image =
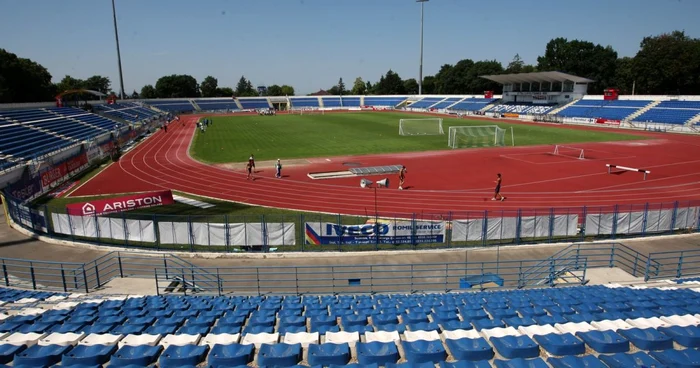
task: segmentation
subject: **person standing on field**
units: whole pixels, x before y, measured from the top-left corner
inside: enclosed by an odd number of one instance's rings
[[[249,163],[254,173],[255,171],[255,161],[254,156],[251,152],[251,154],[249,158]]]
[[[281,174],[282,166],[280,160],[281,159],[278,159],[275,166],[276,170],[276,178],[280,178],[282,177]]]

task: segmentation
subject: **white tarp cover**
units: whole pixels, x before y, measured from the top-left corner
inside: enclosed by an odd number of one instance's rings
[[[588,214],[586,218],[585,235],[609,235],[613,233],[613,225],[615,222],[615,234],[636,234],[648,232],[662,232],[680,229],[697,227],[698,217],[698,207],[685,207],[687,208],[667,209],[651,209],[645,212],[641,211],[635,212],[618,212],[616,218],[614,213],[598,214]],[[673,219],[675,211],[675,224]]]
[[[211,223],[191,223],[191,230],[188,222],[159,222],[160,244],[189,244],[191,240],[194,245],[213,246],[227,246],[226,240],[228,235],[229,245],[240,246],[252,246],[269,245],[273,246],[296,245],[295,223],[229,223],[227,232],[227,224]]]
[[[578,215],[573,214],[571,215],[537,216],[524,216],[520,218],[520,238],[549,237],[551,228],[551,236],[572,236],[577,234]],[[483,240],[484,230],[484,218],[479,219],[459,220],[452,221],[452,241],[478,241]],[[487,219],[486,238],[488,240],[511,239],[516,238],[518,219],[517,217],[495,217]]]
[[[56,233],[89,238],[102,239],[126,240],[134,242],[155,242],[155,233],[153,225],[153,221],[145,220],[139,220],[89,216],[72,216],[65,214],[56,214],[52,214],[53,228]]]

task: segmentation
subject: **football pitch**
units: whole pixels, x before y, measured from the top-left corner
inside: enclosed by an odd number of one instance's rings
[[[256,115],[211,117],[212,123],[203,134],[198,129],[190,152],[194,158],[204,162],[217,163],[245,162],[251,153],[260,161],[270,160],[374,154],[448,150],[448,134],[436,135],[399,136],[399,120],[433,117],[414,114],[388,112],[332,113],[322,115],[292,115],[260,116]],[[512,127],[516,146],[635,140],[646,139],[642,136],[613,132],[572,129],[542,125],[509,124],[497,121],[460,119],[443,116],[443,128],[446,134],[450,126],[471,125],[475,126],[496,125],[506,130],[505,145],[512,146],[510,127]]]

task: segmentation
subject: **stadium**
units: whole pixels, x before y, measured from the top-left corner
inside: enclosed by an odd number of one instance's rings
[[[443,67],[433,76],[423,76],[423,7],[440,6],[418,0],[422,12],[419,79],[403,80],[390,69],[373,86],[359,77],[349,91],[341,80],[330,89],[302,95],[286,84],[257,87],[243,76],[235,90],[186,75],[169,75],[129,96],[125,92],[118,36],[119,91],[111,91],[109,78],[97,75],[81,81],[69,76],[54,84],[44,66],[0,48],[0,263],[0,364],[15,367],[361,367],[700,367],[700,159],[700,57],[700,40],[678,31],[644,38],[635,57],[619,57],[612,48],[577,40],[551,39],[536,65],[525,65],[518,56],[505,68],[497,61],[464,60]],[[114,36],[118,35],[116,9],[112,1]]]

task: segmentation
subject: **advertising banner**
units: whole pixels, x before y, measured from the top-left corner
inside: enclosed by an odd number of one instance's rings
[[[41,183],[44,188],[50,188],[53,184],[62,179],[68,174],[68,169],[66,163],[67,162],[64,162],[54,165],[50,168],[42,173],[41,174]]]
[[[20,201],[24,201],[28,199],[32,198],[41,193],[42,186],[41,185],[41,181],[39,176],[31,176],[26,169],[19,181],[11,184],[6,188],[7,193],[12,197]]]
[[[69,215],[88,216],[127,211],[137,209],[171,204],[175,203],[171,191],[163,191],[144,193],[114,198],[94,200],[90,202],[71,204],[66,206]]]
[[[419,221],[380,221],[375,224],[371,223],[359,225],[348,225],[320,222],[306,222],[305,227],[305,242],[312,245],[369,244],[379,243],[384,244],[407,244],[430,243],[443,243],[445,239],[445,222]]]
[[[82,169],[88,165],[88,160],[87,153],[84,152],[80,154],[67,160],[66,161],[66,166],[68,173],[72,173],[78,171]]]

